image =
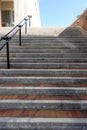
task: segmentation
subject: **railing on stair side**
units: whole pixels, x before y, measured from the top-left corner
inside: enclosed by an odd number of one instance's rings
[[[29,25],[30,27],[31,17],[33,16],[27,15],[24,19],[17,24],[12,30],[11,28],[11,32],[10,30],[7,34],[2,37],[1,36],[0,42],[4,40],[5,41],[3,45],[1,46],[0,51],[6,46],[7,62],[7,68],[10,69],[10,64],[9,51],[9,41],[13,39],[12,38],[19,32],[19,46],[21,46],[21,29],[25,24],[25,34],[27,34],[27,21],[29,21]]]

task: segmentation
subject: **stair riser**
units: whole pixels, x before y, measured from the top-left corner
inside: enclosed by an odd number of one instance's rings
[[[67,53],[87,53],[87,50],[85,49],[81,50],[83,49],[59,49],[55,50],[57,49],[52,50],[54,49],[50,50],[52,49],[48,50],[44,50],[46,49],[40,50],[42,49],[36,50],[35,49],[33,50],[31,49],[30,51],[29,49],[27,53],[27,50],[23,52],[23,51],[24,50],[19,50],[19,52],[15,52],[15,51],[9,53],[12,55],[11,53],[16,53],[17,56],[20,56],[20,53],[24,54],[23,53],[25,54],[28,53],[64,53],[64,54]],[[2,54],[2,56],[7,54],[0,53]],[[29,55],[30,54],[28,54],[28,55]],[[22,51],[22,52],[21,52],[21,51]]]
[[[66,35],[62,34],[64,35],[61,34],[57,37],[60,38],[65,38],[63,37],[68,38],[77,38],[86,39],[86,37],[84,36],[81,35],[83,34],[78,34],[78,37],[77,34],[79,32],[74,32],[71,36],[70,34],[71,32],[67,33],[64,34]]]
[[[60,76],[58,77],[65,76],[78,76],[82,77],[85,76],[83,77],[87,76],[87,71],[85,70],[58,70],[60,71],[56,70],[25,70],[21,69],[23,70],[0,70],[0,77],[5,76],[13,76],[11,75],[16,76],[29,76],[30,74],[30,76],[34,75],[39,76],[39,75],[44,76]]]
[[[25,50],[21,50],[21,49],[19,51],[13,50],[13,51],[11,50],[10,53],[12,55],[13,53],[16,53],[17,56],[19,54],[20,57],[21,52],[23,54],[23,53],[26,54],[26,53],[64,53],[65,54],[65,53],[87,53],[87,49],[82,49],[80,48],[80,49],[77,48],[77,49],[50,49],[50,50],[45,49],[47,50],[43,49],[41,50],[41,49],[38,50],[38,49],[30,49],[30,50],[27,50],[25,51]],[[0,54],[1,56],[7,55],[2,53]],[[5,52],[5,51],[4,51]],[[12,54],[11,53],[12,53]]]
[[[87,42],[87,39],[83,40],[85,39],[78,39],[80,38],[76,39],[73,39],[69,38],[71,39],[65,38],[61,38],[59,39],[58,37],[58,42],[70,42],[75,43],[79,42],[77,43]]]
[[[30,45],[26,46],[23,44],[22,46],[12,45],[12,44],[8,47],[10,47],[10,50],[18,50],[19,52],[20,48],[22,50],[26,49],[24,50],[35,49],[68,49],[73,48],[77,49],[75,48],[80,49],[86,49],[87,51],[87,45],[82,46],[84,45],[78,45],[80,46],[76,45],[71,45],[71,47],[67,45],[65,45],[65,46],[61,44],[59,45],[49,45],[51,46],[47,45],[43,44],[45,45],[41,44],[43,45]]]
[[[39,58],[35,58],[36,56],[34,57],[33,55],[32,58],[28,58],[28,55],[27,58],[24,59],[24,55],[22,59],[22,55],[20,59],[19,58],[15,59],[15,57],[11,58],[10,61],[12,64],[16,64],[14,63],[20,64],[20,66],[24,64],[25,62],[25,66],[26,65],[30,63],[39,63],[37,64],[42,63],[61,63],[61,64],[65,63],[69,64],[70,63],[74,64],[77,63],[87,63],[87,58],[81,58],[83,59],[77,58],[60,58],[62,59],[58,58],[52,58],[54,57],[50,58],[47,57],[45,59],[44,56],[40,58],[39,57],[41,56],[37,56]],[[3,58],[2,58],[1,57],[0,62],[2,62],[0,65],[0,67],[3,63],[3,66],[5,62],[6,64],[7,60]]]
[[[60,42],[56,41],[58,42],[28,42],[28,41],[24,43],[22,40],[22,44],[21,48],[24,47],[29,47],[27,48],[31,47],[35,47],[33,46],[40,47],[47,47],[45,46],[49,47],[48,46],[51,47],[66,47],[67,46],[68,48],[68,45],[71,46],[69,45],[79,47],[83,47],[87,46],[87,42],[79,42],[81,43],[77,42],[76,43],[74,42],[75,43],[63,42],[62,41]],[[10,45],[10,47],[14,47],[12,46],[17,47],[15,46],[20,47],[19,44],[19,42],[14,43],[16,42],[11,42]],[[50,45],[51,46],[49,46],[49,45]]]
[[[57,39],[57,37],[55,38],[59,41],[78,41],[82,42],[80,41],[86,42],[87,40],[86,38],[80,37],[82,38],[76,37],[58,37]],[[37,42],[41,41],[39,42],[44,41],[51,41],[55,42],[57,40],[53,39],[27,39],[31,42],[35,41]],[[26,42],[26,39],[25,40]]]
[[[30,42],[43,42],[43,41],[47,42],[51,41],[50,42],[63,41],[78,41],[82,42],[80,41],[86,42],[87,40],[86,38],[82,37],[78,36],[80,37],[73,37],[75,36],[71,37],[67,37],[63,36],[64,37],[54,37],[57,39],[45,38],[40,38],[42,39],[38,38],[36,39],[37,38],[31,39],[27,38],[27,39],[22,38],[23,40],[21,41],[25,42],[29,41]],[[15,39],[14,39],[15,42],[19,40]]]
[[[35,40],[29,39],[23,39],[22,37],[22,43],[24,44],[29,43],[27,44],[32,43],[37,43],[35,44],[40,43],[40,44],[45,43],[49,44],[52,43],[56,43],[60,42],[56,39],[33,39]],[[15,40],[17,39],[11,41],[9,42],[14,44],[15,42],[16,44],[19,43],[19,40]],[[83,41],[82,39],[81,41]],[[85,40],[84,41],[85,43]]]
[[[27,57],[25,57],[24,59],[28,59],[29,57],[31,58],[31,57],[35,57],[36,56],[36,58],[38,57],[39,58],[43,57],[43,58],[47,58],[48,57],[48,58],[52,58],[53,57],[53,58],[60,58],[61,60],[62,58],[67,58],[68,59],[68,58],[73,58],[73,59],[78,58],[78,59],[81,58],[84,59],[84,58],[87,58],[87,53],[73,53],[71,54],[71,53],[66,53],[64,54],[64,53],[30,53],[28,54],[28,53],[26,54],[26,53],[23,53],[23,54],[21,53],[21,55],[19,54],[19,56],[24,55],[27,56]],[[0,57],[0,62],[1,60],[5,60],[6,59],[6,54],[4,53],[0,55],[2,57]],[[13,59],[13,58],[11,58],[12,56],[17,55],[18,56],[18,53],[14,54],[13,53],[12,54],[10,54],[10,59]],[[18,59],[18,57],[15,58]],[[37,56],[36,55],[37,55]],[[28,57],[28,58],[27,57]]]
[[[12,49],[18,48],[25,49],[23,48],[28,49],[35,49],[33,48],[37,49],[41,48],[44,49],[45,48],[52,49],[50,48],[55,49],[59,49],[57,48],[62,49],[73,48],[71,49],[75,48],[82,49],[80,48],[85,49],[87,49],[87,43],[71,43],[73,44],[67,43],[22,43],[22,47],[21,45],[20,47],[18,43],[10,43],[10,46],[8,46]]]
[[[77,40],[83,40],[83,41],[86,41],[87,39],[85,37],[83,37],[81,35],[75,36],[74,34],[73,36],[69,36],[69,34],[67,34],[68,36],[60,36],[57,39],[63,39],[63,40],[76,40],[77,41]],[[80,36],[81,36],[81,37]]]
[[[59,50],[59,49],[63,49],[64,51],[68,49],[71,49],[71,48],[74,49],[75,48],[76,51],[78,50],[87,50],[87,46],[84,46],[84,47],[80,46],[78,47],[78,46],[71,46],[71,47],[67,46],[64,47],[64,46],[54,46],[54,47],[53,46],[48,47],[48,46],[39,46],[39,47],[37,46],[36,48],[35,46],[30,46],[30,47],[27,47],[27,46],[26,47],[25,46],[23,48],[21,48],[18,46],[18,47],[17,46],[14,46],[14,48],[13,47],[10,47],[10,52],[12,52],[12,53],[14,52],[15,54],[16,52],[21,52],[22,51],[23,52],[23,51],[26,52],[27,51],[27,52],[31,52],[31,51],[33,52],[33,51],[35,51],[35,50],[38,51],[38,54],[40,50],[42,52],[44,51],[44,52],[46,51],[46,53],[47,53],[53,50],[54,53],[54,49],[57,52],[57,50]],[[76,49],[78,49],[76,50]]]
[[[49,64],[50,62],[47,64],[47,62],[43,63],[39,64],[41,63],[33,63],[25,64],[21,63],[23,64],[20,63],[16,64],[18,63],[14,63],[12,64],[11,62],[10,68],[24,69],[87,69],[87,63],[83,63],[85,64],[81,63],[83,64],[79,63],[80,62],[76,63],[71,63],[73,64],[65,63],[60,63],[60,64],[56,62],[55,64]],[[0,68],[7,68],[7,63],[2,63],[1,65],[0,63]]]
[[[30,52],[28,53],[26,49],[25,53],[23,52],[24,53],[21,52],[17,53],[17,51],[14,53],[11,52],[10,55],[11,57],[16,56],[19,56],[16,58],[17,60],[20,55],[20,59],[23,55],[23,57],[26,56],[28,56],[23,59],[34,58],[45,58],[43,59],[48,58],[56,58],[60,59],[64,58],[68,59],[68,58],[72,59],[70,58],[76,59],[74,58],[81,59],[87,59],[87,53],[64,53],[66,54],[62,53],[58,53],[54,52],[55,53],[50,52],[46,52],[45,54],[45,52],[41,52],[40,54],[39,50],[37,53],[33,53],[32,51],[32,53]],[[6,53],[2,53],[0,56],[0,58],[1,60],[5,58],[6,57]]]

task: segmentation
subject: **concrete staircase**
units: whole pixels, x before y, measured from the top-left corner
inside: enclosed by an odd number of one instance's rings
[[[78,29],[74,28],[67,28],[62,32],[58,36],[52,33],[53,36],[45,35],[40,35],[40,31],[37,36],[33,36],[27,35],[22,37],[22,46],[18,46],[18,36],[16,36],[10,44],[10,55],[11,69],[6,69],[6,58],[5,49],[0,52],[0,130],[13,130],[11,129],[18,130],[87,130],[87,39]]]

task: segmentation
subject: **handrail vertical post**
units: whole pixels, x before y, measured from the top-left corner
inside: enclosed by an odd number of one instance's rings
[[[19,46],[21,46],[21,25],[19,25]]]
[[[10,69],[10,64],[9,51],[9,40],[10,39],[6,40],[6,47],[7,59],[7,68]]]
[[[25,19],[25,34],[27,34],[27,19]]]
[[[31,27],[31,20],[32,16],[28,16],[29,18],[29,27]]]

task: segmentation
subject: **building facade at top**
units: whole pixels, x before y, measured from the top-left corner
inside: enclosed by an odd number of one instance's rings
[[[33,27],[39,27],[41,26],[40,13],[39,7],[38,0],[0,0],[0,25],[1,27],[6,26],[12,26],[18,24],[24,17],[28,15],[32,16],[31,18],[31,22],[30,26]]]

